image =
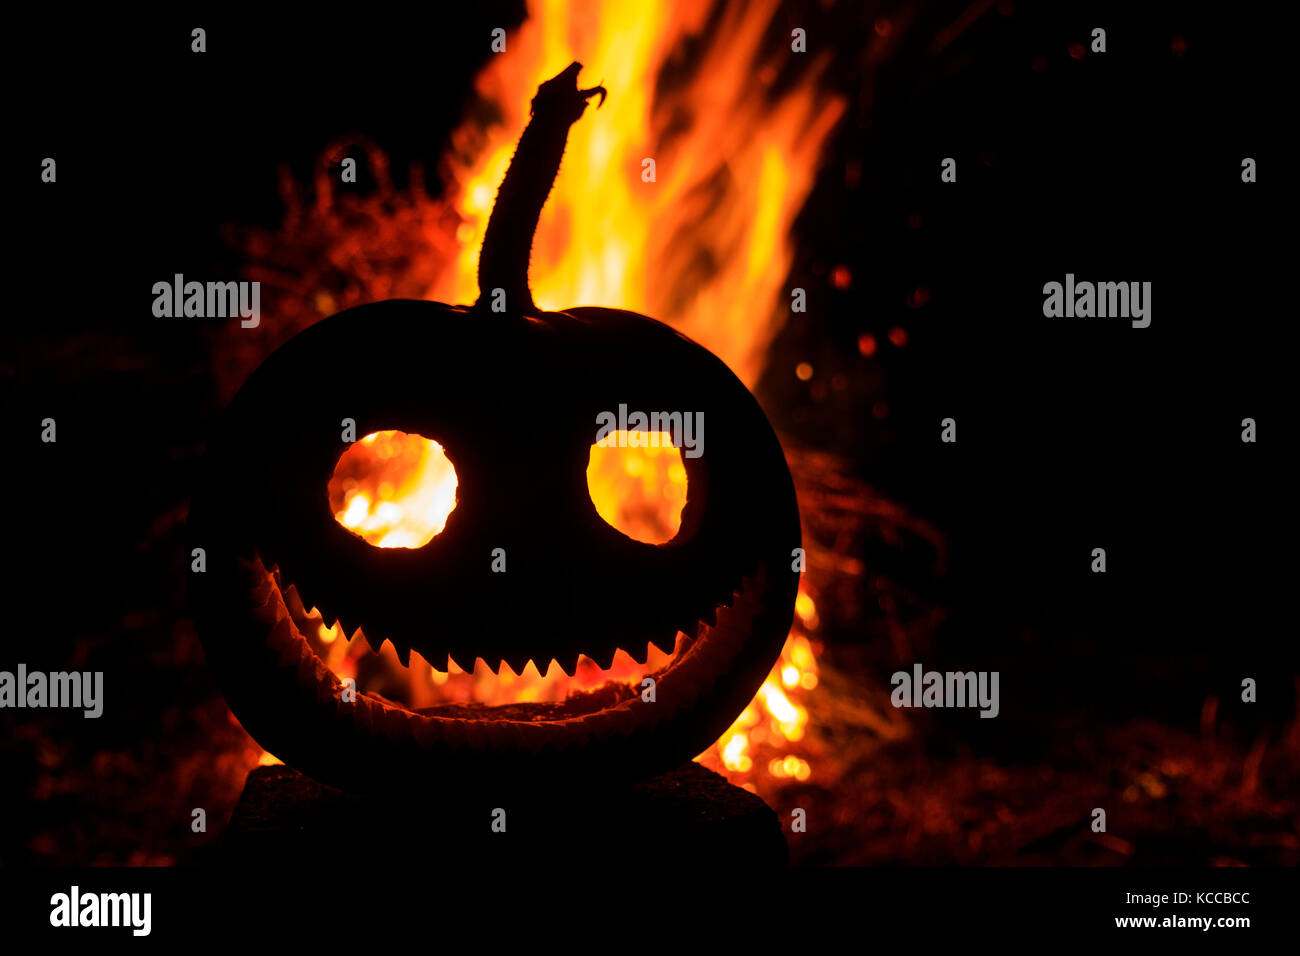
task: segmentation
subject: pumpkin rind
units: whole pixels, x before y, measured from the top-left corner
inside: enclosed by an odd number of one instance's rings
[[[543,313],[515,294],[511,312],[396,299],[357,307],[323,320],[286,343],[253,374],[233,400],[209,449],[204,481],[192,499],[191,545],[206,549],[207,571],[190,576],[199,634],[235,713],[266,750],[324,782],[354,790],[434,786],[449,780],[579,781],[645,776],[669,769],[706,749],[748,703],[777,659],[791,622],[798,579],[790,564],[801,535],[793,486],[780,444],[752,395],[717,357],[666,325],[636,313],[595,307]],[[659,674],[653,703],[629,693],[612,708],[560,719],[542,709],[417,714],[361,694],[352,704],[295,629],[270,566],[303,597],[343,625],[439,664],[446,659],[545,663],[608,656],[718,620]],[[358,436],[387,429],[419,434],[442,444],[460,479],[456,505],[443,531],[421,548],[376,549],[335,522],[325,493],[331,470],[344,450],[341,422],[353,418]],[[704,456],[684,459],[689,482],[680,532],[663,546],[634,541],[603,522],[587,494],[585,469],[599,414],[622,404],[638,409],[704,413]],[[491,571],[492,549],[505,548],[508,571]],[[555,78],[576,89],[574,68]]]

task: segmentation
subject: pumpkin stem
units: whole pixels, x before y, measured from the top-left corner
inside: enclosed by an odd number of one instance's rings
[[[583,113],[590,97],[599,93],[601,106],[607,93],[602,86],[578,90],[576,79],[582,65],[575,62],[549,81],[542,83],[531,104],[531,118],[520,139],[507,172],[499,188],[485,234],[478,267],[479,300],[476,306],[491,307],[495,289],[505,290],[507,312],[516,313],[536,311],[528,284],[528,270],[533,238],[543,206],[553,186],[565,147],[569,128]]]

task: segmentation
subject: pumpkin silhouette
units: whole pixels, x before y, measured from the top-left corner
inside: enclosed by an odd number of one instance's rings
[[[533,231],[560,164],[569,127],[601,88],[578,90],[576,63],[542,85],[490,218],[480,259],[480,300],[472,307],[400,299],[363,305],[324,319],[284,344],[249,377],[221,419],[191,504],[190,546],[205,549],[206,569],[189,577],[197,628],[232,710],[256,740],[286,763],[328,784],[355,790],[432,787],[451,781],[548,783],[636,778],[664,772],[708,748],[750,701],[777,658],[791,623],[798,578],[791,561],[801,535],[793,486],[780,444],[754,398],[720,359],[665,324],[630,311],[588,307],[546,312],[533,304],[526,277]],[[413,650],[441,669],[448,657],[468,671],[476,658],[520,672],[531,659],[543,673],[553,658],[570,675],[580,653],[606,667],[618,648],[644,662],[649,641],[671,653],[678,631],[686,635],[672,660],[655,674],[653,696],[640,685],[613,686],[556,704],[448,705],[414,710],[373,694],[350,695],[310,647],[284,600],[289,585],[349,633],[359,626],[373,645],[390,640],[404,664]],[[394,430],[436,441],[456,471],[455,505],[440,532],[418,547],[378,547],[336,521],[328,490],[332,472],[350,446],[343,438],[342,420],[354,419],[358,436]],[[703,455],[683,457],[688,487],[677,534],[659,545],[632,539],[602,519],[591,499],[585,476],[601,412],[627,408],[703,415]]]

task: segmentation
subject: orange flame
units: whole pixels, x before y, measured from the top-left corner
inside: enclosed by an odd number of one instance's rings
[[[379,548],[420,548],[443,530],[456,502],[457,476],[440,443],[417,435],[391,430],[371,433],[349,447],[339,459],[328,485],[331,509],[338,523]]]
[[[791,227],[813,184],[822,145],[846,108],[843,99],[818,89],[827,61],[813,57],[801,80],[787,92],[772,95],[768,89],[790,52],[789,36],[772,27],[776,1],[728,2],[716,18],[705,0],[602,4],[567,0],[529,0],[529,17],[475,81],[478,93],[498,110],[502,121],[486,131],[475,121],[453,135],[452,173],[460,184],[454,203],[461,216],[459,259],[429,290],[429,298],[450,302],[475,301],[477,258],[491,207],[538,85],[576,59],[584,64],[583,82],[601,82],[610,91],[607,107],[587,113],[571,130],[561,170],[541,218],[532,253],[531,285],[537,305],[551,310],[590,304],[626,308],[666,320],[722,358],[748,385],[756,382],[767,347],[788,307],[789,292],[782,287],[792,262]],[[704,45],[691,70],[677,66],[687,41]]]
[[[667,0],[656,3],[528,0],[528,17],[476,79],[476,89],[497,121],[468,120],[453,134],[448,162],[450,202],[459,218],[453,262],[448,263],[443,208],[414,187],[410,199],[398,200],[388,184],[378,198],[353,203],[377,224],[368,232],[326,212],[309,221],[320,234],[303,235],[293,204],[286,233],[306,249],[313,238],[346,278],[342,302],[317,288],[314,299],[287,294],[284,307],[322,311],[423,287],[426,299],[463,303],[477,300],[477,258],[493,202],[538,86],[576,59],[585,65],[581,82],[606,86],[610,101],[572,126],[564,161],[534,238],[530,281],[535,301],[546,310],[588,305],[629,308],[668,322],[718,355],[751,387],[758,379],[767,349],[789,309],[790,293],[783,285],[793,260],[791,228],[812,187],[824,144],[846,108],[844,99],[822,89],[827,59],[807,53],[792,59],[788,32],[774,26],[778,0]],[[364,640],[325,626],[316,609],[304,610],[313,647],[334,673],[419,708],[445,702],[557,701],[612,680],[634,682],[670,659],[651,646],[645,666],[620,651],[606,671],[584,656],[571,679],[552,661],[543,674],[531,662],[519,676],[503,665],[498,675],[479,659],[470,672],[413,654],[409,670],[401,667],[389,643],[377,670]],[[750,775],[766,774],[765,782],[804,781],[815,775],[804,738],[810,719],[802,699],[819,681],[812,637],[819,624],[811,595],[800,590],[791,636],[758,695],[701,760],[754,790]],[[676,533],[686,486],[679,455],[652,448],[594,449],[587,483],[600,515],[631,536],[662,543]],[[331,490],[331,508],[342,523],[381,546],[417,546],[442,528],[436,519],[414,529],[386,506],[439,487],[438,500],[454,508],[455,472],[450,466],[450,500],[443,471],[396,474]],[[374,269],[375,258],[400,263],[391,273]],[[382,183],[388,183],[382,155],[372,151]]]
[[[629,444],[630,432],[616,431],[605,439],[592,445],[587,472],[588,490],[598,513],[608,523],[628,536],[645,543],[660,544],[670,541],[678,532],[687,492],[687,477],[680,451],[672,445],[671,434],[664,432],[641,433],[647,443],[644,447]]]

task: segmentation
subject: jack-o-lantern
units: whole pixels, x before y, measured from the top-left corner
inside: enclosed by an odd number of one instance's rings
[[[664,324],[628,311],[592,307],[546,312],[534,306],[526,278],[533,232],[559,166],[569,128],[599,89],[578,90],[576,63],[542,86],[489,220],[479,265],[480,300],[473,308],[402,299],[363,305],[325,319],[289,341],[249,377],[223,418],[191,509],[190,545],[204,551],[205,564],[189,576],[199,633],[234,713],[266,750],[323,782],[351,789],[428,786],[441,783],[618,779],[662,773],[706,749],[750,701],[777,658],[791,622],[798,577],[791,558],[801,536],[793,485],[780,445],[753,396],[717,357]],[[562,702],[408,707],[374,693],[353,693],[314,653],[286,596],[291,588],[301,600],[378,647],[389,640],[404,665],[414,651],[436,668],[509,665],[517,675],[532,660],[543,672],[553,660],[570,675],[581,653],[606,667],[618,648],[645,662],[648,642],[675,655],[646,681],[575,694]],[[587,474],[602,415],[621,408],[686,415],[706,426],[694,453],[681,454],[687,489],[676,534],[659,544],[633,539],[604,520],[591,499]],[[437,443],[444,513],[422,540],[374,541],[338,520],[337,477],[348,461],[347,419],[358,437],[403,433]]]

